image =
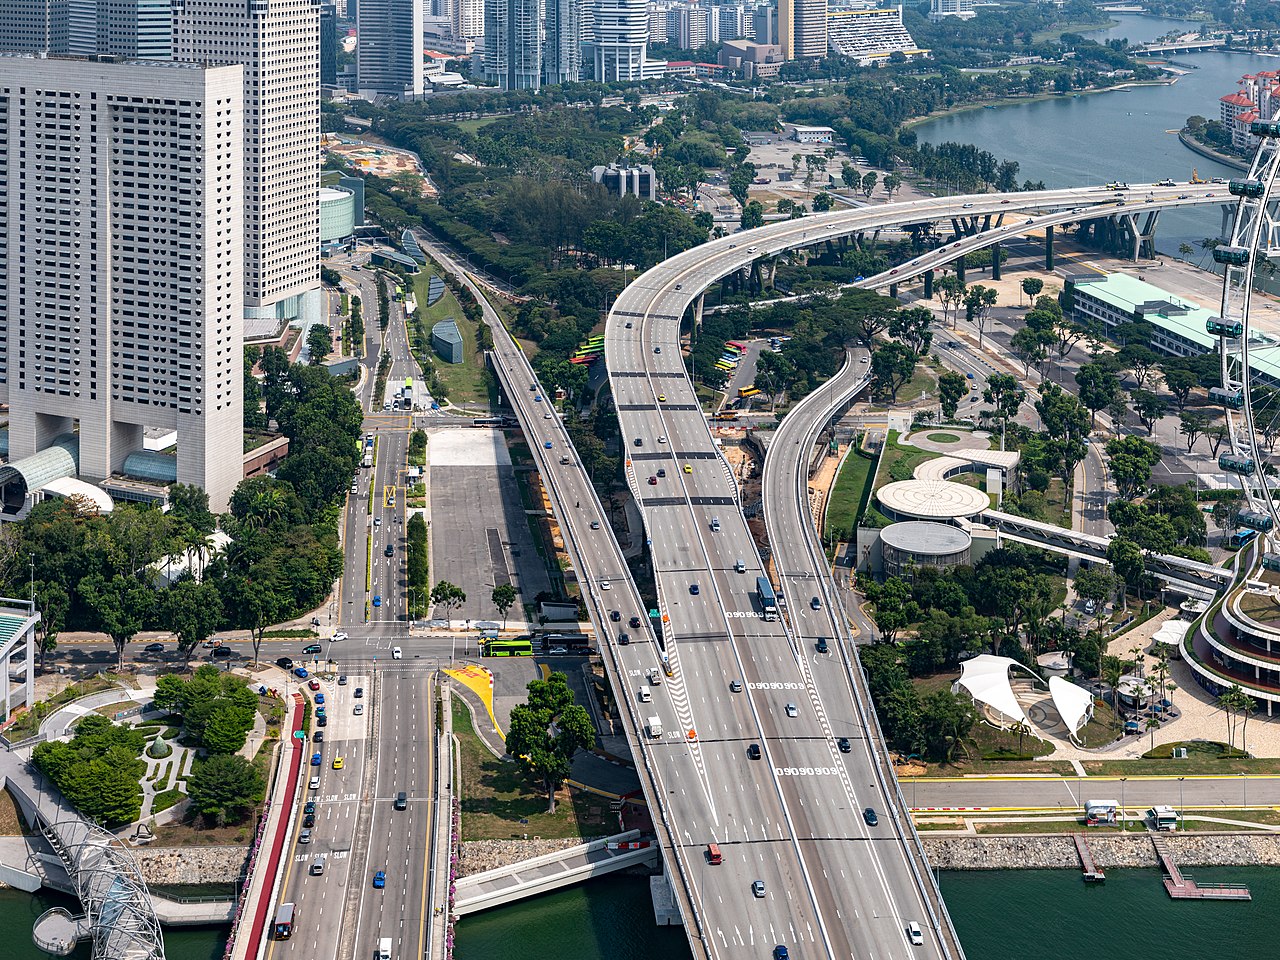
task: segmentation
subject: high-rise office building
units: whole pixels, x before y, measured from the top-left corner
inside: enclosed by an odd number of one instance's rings
[[[360,0],[357,27],[357,74],[361,96],[422,97],[424,80],[423,33],[423,8],[421,0]]]
[[[337,28],[338,10],[333,4],[325,3],[320,7],[319,22],[319,41],[320,85],[332,87],[337,84]]]
[[[595,37],[592,47],[594,79],[601,82],[637,81],[645,78],[649,24],[648,0],[595,0]]]
[[[778,25],[779,43],[787,60],[800,59],[820,59],[827,56],[828,41],[827,34],[827,21],[828,5],[827,0],[778,0]]]
[[[322,301],[319,280],[319,73],[318,0],[255,0],[251,3],[222,0],[175,0],[174,59],[209,64],[244,64],[244,301],[246,317],[309,322],[320,321]]]
[[[452,32],[454,39],[476,39],[484,34],[485,13],[483,0],[455,0],[452,5],[451,18]]]
[[[86,56],[107,55],[135,59],[160,60],[171,56],[172,14],[170,0],[0,0],[0,51]]]
[[[176,480],[205,488],[214,510],[223,510],[242,475],[243,423],[243,68],[166,63],[113,63],[28,56],[0,57],[0,258],[0,399],[9,405],[9,466],[3,476],[6,510],[53,475],[106,479],[124,467],[127,456],[142,451],[145,427],[177,430]]]
[[[70,14],[67,0],[0,0],[0,49],[7,52],[63,54],[68,51],[68,21]]]
[[[753,15],[754,39],[757,44],[778,44],[778,8],[774,5],[756,7]]]
[[[578,81],[582,65],[580,35],[581,17],[580,0],[484,0],[484,52],[481,64],[481,75],[504,90],[537,89],[543,84],[556,84]]]

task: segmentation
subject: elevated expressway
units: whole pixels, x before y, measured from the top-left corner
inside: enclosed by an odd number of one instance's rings
[[[1187,195],[1187,188],[1136,187],[1123,191],[1089,188],[911,201],[784,222],[711,242],[677,255],[636,279],[618,298],[608,318],[605,352],[627,460],[627,477],[642,511],[658,586],[664,645],[676,678],[641,712],[678,716],[680,789],[660,797],[678,856],[673,864],[700,923],[690,938],[712,956],[759,956],[773,942],[802,947],[804,956],[854,957],[963,956],[917,847],[864,690],[852,645],[837,641],[825,657],[813,649],[818,636],[840,641],[844,629],[824,558],[810,530],[799,455],[766,470],[766,518],[788,612],[783,621],[764,621],[753,595],[762,564],[739,508],[736,485],[716,446],[687,377],[679,347],[680,318],[708,286],[756,260],[843,236],[930,220],[1018,215],[1010,235],[1045,221],[1062,222],[1116,213],[1118,200],[1156,207],[1221,202],[1225,187]],[[847,365],[843,376],[788,416],[771,450],[806,451],[819,422],[858,388],[859,374]],[[726,853],[723,866],[710,867],[698,854],[712,840]],[[965,242],[917,265],[920,273],[965,251]],[[910,946],[904,928],[913,920],[925,930],[924,947]],[[645,751],[665,768],[671,736]],[[880,825],[868,828],[860,814],[867,805],[878,810]],[[746,759],[746,747],[757,742],[764,752],[761,762]],[[764,879],[767,897],[754,900],[749,884]],[[837,751],[837,737],[849,737],[851,753]],[[973,246],[994,242],[999,234],[984,233]],[[746,682],[743,693],[729,692],[732,679]],[[598,598],[598,582],[587,582],[587,592]]]

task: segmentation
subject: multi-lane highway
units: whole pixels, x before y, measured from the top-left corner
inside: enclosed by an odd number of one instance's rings
[[[1087,188],[1006,196],[962,197],[909,202],[782,223],[699,246],[669,260],[639,278],[621,294],[608,319],[606,353],[633,491],[640,502],[658,581],[666,650],[681,681],[676,709],[705,777],[704,791],[667,797],[667,810],[690,850],[712,841],[737,848],[718,869],[686,857],[685,880],[706,927],[715,928],[710,953],[751,953],[761,932],[825,956],[958,955],[959,949],[929,878],[908,838],[909,828],[860,689],[853,682],[852,647],[829,641],[836,663],[822,660],[816,640],[839,638],[824,561],[800,530],[769,523],[791,630],[764,618],[753,586],[761,568],[750,533],[737,507],[735,485],[718,452],[684,370],[679,338],[680,318],[699,292],[761,256],[872,228],[936,218],[1010,214],[1043,208],[1108,212],[1131,193],[1169,204],[1220,202],[1162,187],[1125,192]],[[766,484],[766,516],[782,508],[796,524],[799,480],[784,473],[775,490]],[[807,450],[804,413],[792,411],[798,433],[783,432],[773,443]],[[749,885],[764,878],[767,891],[783,883],[787,898],[757,903]],[[741,816],[773,824],[776,834],[741,832]],[[749,812],[738,808],[715,788],[733,780],[737,798],[750,801]],[[913,922],[925,929],[925,944],[913,946],[907,932]],[[762,760],[743,764],[740,758],[751,744],[759,744]],[[876,827],[861,816],[864,805],[877,809]]]

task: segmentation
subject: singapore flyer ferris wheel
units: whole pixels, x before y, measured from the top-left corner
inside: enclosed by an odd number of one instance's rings
[[[1219,468],[1236,476],[1240,483],[1244,500],[1237,519],[1240,527],[1256,530],[1270,546],[1263,565],[1280,570],[1280,552],[1274,552],[1280,529],[1280,512],[1273,492],[1280,481],[1269,465],[1258,438],[1273,435],[1280,422],[1280,392],[1256,378],[1254,364],[1268,354],[1280,355],[1280,340],[1250,324],[1251,289],[1260,265],[1271,258],[1280,259],[1280,186],[1276,182],[1280,167],[1280,120],[1254,121],[1249,131],[1260,140],[1246,178],[1230,180],[1229,192],[1239,200],[1229,243],[1214,248],[1213,257],[1223,268],[1223,287],[1220,316],[1207,321],[1207,333],[1218,337],[1221,362],[1221,386],[1210,389],[1210,400],[1223,404],[1231,449],[1219,455]]]

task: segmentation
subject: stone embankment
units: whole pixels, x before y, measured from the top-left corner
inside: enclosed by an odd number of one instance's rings
[[[144,878],[149,885],[191,885],[232,883],[241,876],[248,854],[248,848],[244,846],[212,846],[186,848],[164,847],[141,847],[133,850]]]
[[[921,837],[931,866],[943,870],[1079,869],[1079,860],[1070,836],[1051,836]],[[1164,835],[1179,866],[1280,866],[1280,835],[1270,834],[1195,833]],[[1089,845],[1098,866],[1102,868],[1152,868],[1160,866],[1149,835],[1118,836],[1099,831],[1088,833]]]
[[[547,854],[567,849],[598,838],[586,838],[466,841],[461,844],[459,870],[459,876],[467,876],[507,866]]]

